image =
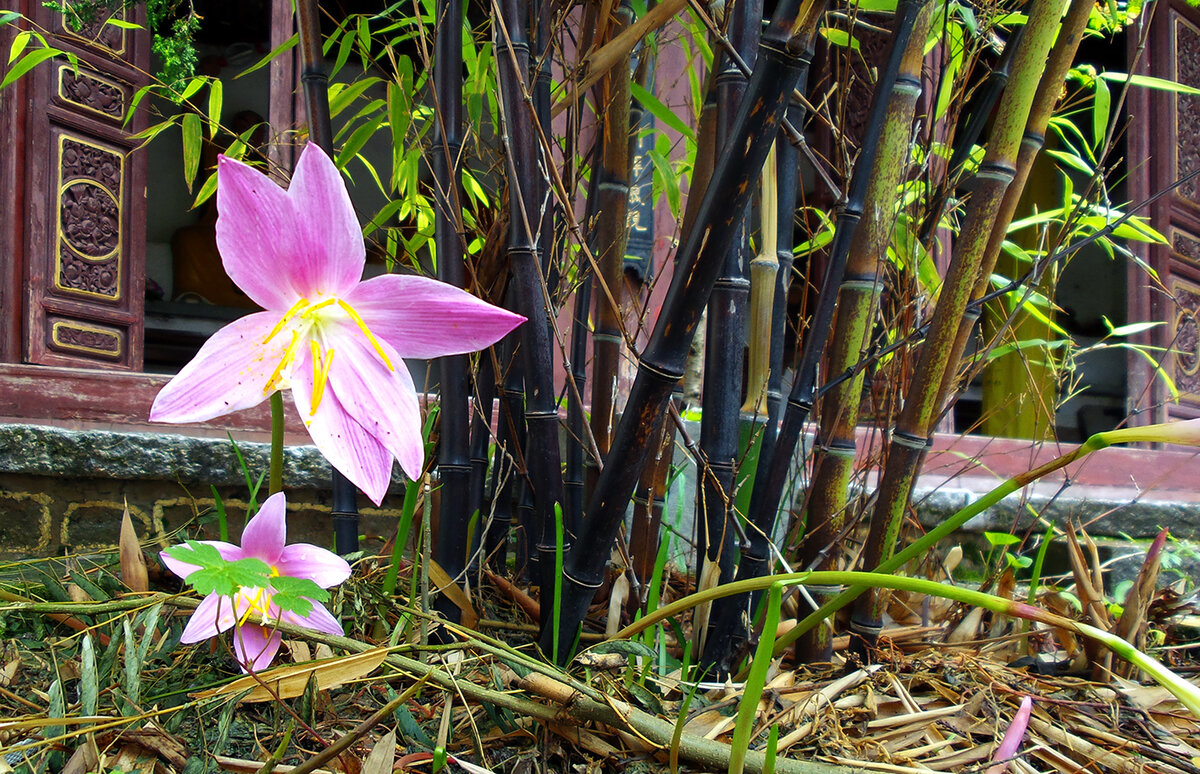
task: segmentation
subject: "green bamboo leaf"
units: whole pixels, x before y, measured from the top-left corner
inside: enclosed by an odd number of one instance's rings
[[[66,714],[66,704],[61,681],[56,679],[52,682],[47,691],[49,698],[47,713],[47,718],[64,718]],[[65,726],[46,726],[42,735],[44,739],[52,740],[62,736],[65,732]]]
[[[10,24],[24,17],[19,12],[7,11],[0,11],[0,25]]]
[[[351,52],[355,41],[354,36],[343,30],[337,56],[333,67],[330,73],[331,77],[339,72],[346,63]]]
[[[49,47],[32,50],[11,67],[0,84],[0,89],[6,87],[24,75],[37,65],[61,53],[58,49]]]
[[[620,654],[630,657],[639,657],[653,660],[657,655],[655,650],[644,643],[636,640],[610,640],[598,644],[587,651],[594,654],[609,654],[613,653]]]
[[[662,189],[666,194],[671,211],[674,217],[678,218],[681,210],[681,191],[678,177],[675,173],[667,157],[657,147],[650,150],[648,155],[661,182]],[[666,140],[666,136],[660,135],[660,139]]]
[[[137,649],[129,619],[123,617],[122,622],[124,646],[124,675],[123,686],[126,697],[131,705],[130,711],[135,712],[137,706],[140,702],[140,662],[137,656]]]
[[[945,114],[955,94],[957,76],[963,65],[966,46],[961,29],[952,25],[946,29],[945,49],[950,53],[950,57],[943,72],[941,84],[936,102],[935,117],[940,120]]]
[[[366,68],[371,57],[371,35],[368,18],[365,15],[358,18],[357,28],[359,49],[364,69]]]
[[[142,25],[122,19],[114,17],[110,17],[104,21],[105,25],[113,26],[121,29],[136,30],[141,30],[145,28]]]
[[[336,117],[342,112],[367,89],[382,81],[377,77],[365,77],[349,85],[341,84],[333,84],[330,88],[330,118]]]
[[[695,131],[684,122],[669,108],[651,92],[637,83],[631,83],[632,96],[658,120],[692,142],[696,142]]]
[[[282,53],[294,47],[298,44],[298,34],[294,34],[286,41],[275,48],[250,67],[233,77],[234,81],[235,80],[258,70],[265,66]]]
[[[375,133],[382,125],[387,116],[379,115],[357,128],[343,146],[337,157],[337,165],[339,169],[344,169],[350,159],[354,158]]]
[[[157,634],[156,626],[160,616],[163,602],[159,602],[140,614],[135,621],[137,628],[143,632],[137,651],[137,659],[139,664],[145,664],[152,644]]]
[[[197,194],[192,206],[193,209],[200,206],[215,194],[217,183],[217,175],[214,171],[208,178],[202,186]]]
[[[223,103],[223,88],[222,81],[218,78],[214,78],[210,83],[208,111],[209,134],[210,138],[214,138],[220,127],[220,123]]]
[[[98,711],[99,681],[94,646],[91,634],[85,632],[81,642],[80,694],[81,714],[88,716],[95,716]]]
[[[1102,72],[1098,77],[1116,83],[1129,83],[1130,85],[1157,90],[1192,95],[1200,95],[1200,89],[1182,84],[1168,79],[1136,74],[1132,75],[1116,72]]]
[[[1106,135],[1111,112],[1111,95],[1107,85],[1103,79],[1097,78],[1094,82],[1093,124],[1094,147],[1098,150]]]
[[[1095,173],[1094,168],[1086,161],[1076,154],[1054,149],[1049,149],[1044,152],[1050,156],[1060,161],[1067,166],[1081,172],[1086,175],[1091,175]]]
[[[31,37],[31,31],[25,30],[20,32],[15,36],[10,48],[10,52],[8,60],[8,64],[12,64],[20,55],[25,49]]]
[[[368,236],[372,234],[377,230],[384,227],[384,224],[396,216],[402,204],[400,200],[396,199],[388,202],[379,210],[363,228],[364,235]]]
[[[179,101],[184,101],[195,95],[205,84],[209,79],[205,76],[195,76],[190,79],[184,89],[180,92],[178,97]]]
[[[202,146],[202,123],[199,115],[189,111],[183,117],[181,126],[182,130],[184,176],[189,192],[192,190],[193,184],[199,168]]]
[[[820,30],[820,34],[833,45],[844,48],[850,48],[857,51],[861,49],[860,41],[846,31],[835,28],[823,27]]]
[[[1152,329],[1167,324],[1161,320],[1156,322],[1140,322],[1110,328],[1108,336],[1126,337],[1136,335]]]

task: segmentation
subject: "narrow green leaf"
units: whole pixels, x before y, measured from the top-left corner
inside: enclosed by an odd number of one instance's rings
[[[271,51],[257,62],[234,77],[235,80],[251,73],[265,66],[282,53],[294,47],[298,44],[298,34],[294,34],[286,41]]]
[[[23,30],[16,35],[10,47],[10,52],[8,60],[8,64],[12,64],[20,55],[25,49],[31,37],[31,33],[27,30]]]
[[[207,76],[195,76],[190,79],[185,87],[179,94],[178,99],[181,101],[186,100],[198,93],[208,80]]]
[[[1106,135],[1111,113],[1111,94],[1106,83],[1103,79],[1098,78],[1094,80],[1093,120],[1093,128],[1094,146],[1098,151]]]
[[[197,194],[192,206],[193,209],[200,206],[215,194],[217,183],[217,175],[214,171],[208,178],[202,186]]]
[[[94,645],[91,634],[85,632],[81,641],[80,695],[81,713],[86,716],[96,716],[98,709],[99,683]]]
[[[60,53],[58,49],[47,47],[32,51],[25,55],[21,60],[11,67],[0,84],[0,89],[6,87],[24,75],[34,67]]]
[[[651,92],[637,83],[631,83],[632,96],[658,120],[692,142],[696,141],[694,129],[685,123],[669,108]]]
[[[137,657],[137,649],[129,619],[127,617],[122,619],[124,647],[124,676],[123,687],[130,704],[135,705],[129,709],[132,713],[140,702],[140,663]]]
[[[114,17],[110,17],[104,21],[105,25],[113,26],[121,29],[136,30],[141,30],[145,28],[142,25],[122,19]]]
[[[366,143],[372,137],[382,124],[387,116],[379,115],[358,128],[345,143],[337,156],[337,165],[339,169],[343,169],[350,159],[354,158]]]
[[[1136,74],[1132,75],[1116,72],[1102,72],[1099,77],[1115,83],[1128,83],[1132,85],[1151,89],[1191,95],[1200,95],[1200,89],[1185,85],[1168,79]]]
[[[7,11],[0,11],[0,25],[10,24],[23,17],[19,12]]]
[[[367,89],[381,81],[378,77],[365,77],[349,85],[335,84],[330,88],[330,112],[331,118],[336,117],[342,112]]]
[[[190,193],[199,168],[202,148],[202,123],[199,115],[192,112],[187,112],[182,119],[182,139],[184,174],[185,181]]]
[[[223,97],[223,86],[220,78],[214,78],[210,83],[208,110],[209,134],[210,138],[215,137],[220,127],[220,122],[222,113]]]

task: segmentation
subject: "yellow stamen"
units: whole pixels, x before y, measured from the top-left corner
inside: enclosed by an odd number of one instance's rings
[[[358,326],[370,342],[388,369],[394,371],[394,367],[381,345],[374,335],[354,308],[339,298],[337,302]]]
[[[247,604],[247,608],[238,621],[239,626],[244,625],[252,614],[256,613],[265,618],[268,614],[269,599],[264,601],[265,589],[260,587],[256,589],[253,597],[243,591],[240,595]]]
[[[302,311],[309,303],[307,299],[301,298],[287,311],[263,341],[264,344],[268,343],[271,339],[281,331],[291,319]]]
[[[338,299],[334,298],[330,298],[312,305],[302,313],[304,317],[311,317],[314,312],[338,302]]]
[[[312,401],[312,405],[310,411],[310,416],[314,416],[323,396],[324,389],[327,381],[330,368],[334,355],[334,349],[327,350],[319,375],[316,370],[317,346],[313,341],[314,353],[314,384]]]
[[[299,336],[297,332],[292,330],[292,339],[280,360],[280,362],[268,380],[263,390],[264,395],[268,394],[273,391],[283,378],[283,372],[290,363],[294,356],[299,343]]]

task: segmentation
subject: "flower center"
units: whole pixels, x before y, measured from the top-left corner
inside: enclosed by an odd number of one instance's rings
[[[244,625],[251,615],[256,613],[265,620],[269,617],[269,608],[273,595],[268,587],[243,587],[238,590],[237,599],[235,603],[235,615],[238,606],[244,606],[244,611],[239,615],[238,626]],[[269,577],[279,577],[280,573],[277,567],[270,565]]]
[[[315,415],[323,397],[335,351],[333,347],[326,347],[321,339],[321,322],[350,319],[365,337],[389,371],[394,371],[394,366],[377,338],[354,307],[341,298],[332,297],[315,301],[305,298],[299,299],[282,317],[263,341],[264,345],[290,326],[291,339],[278,364],[263,388],[263,395],[268,394],[279,387],[284,380],[305,339],[309,341],[313,373],[313,390],[311,401],[310,416]]]

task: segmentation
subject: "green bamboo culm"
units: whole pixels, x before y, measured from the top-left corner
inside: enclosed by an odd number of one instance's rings
[[[934,4],[929,3],[917,17],[902,54],[893,83],[864,200],[863,216],[850,241],[845,273],[837,293],[838,316],[826,353],[828,373],[840,374],[862,359],[874,322],[890,244],[898,212],[899,189],[912,162],[907,151],[921,88],[920,79],[925,40],[932,21]],[[843,531],[847,514],[849,484],[856,452],[855,430],[858,425],[865,372],[835,385],[820,399],[820,422],[813,464],[813,477],[807,504],[805,533],[797,561],[801,569],[836,570],[836,542]],[[832,651],[831,629],[817,626],[799,647],[801,658],[807,661],[827,661]],[[820,602],[832,595],[830,590],[812,588],[812,595]]]
[[[808,39],[814,34],[824,7],[823,0],[782,0],[763,35],[759,56],[726,151],[720,155],[702,202],[696,228],[684,235],[675,273],[649,342],[640,359],[637,375],[608,453],[621,464],[604,466],[592,496],[579,538],[566,556],[563,575],[562,641],[572,641],[581,625],[594,593],[604,579],[609,553],[650,450],[655,422],[665,409],[673,386],[682,378],[690,344],[735,233],[739,215],[752,194],[752,182],[757,179],[791,95],[806,64],[803,55]],[[543,619],[540,645],[549,653],[553,635]],[[569,658],[570,652],[563,651],[559,658]]]
[[[1014,58],[1011,79],[1002,97],[983,162],[975,176],[975,185],[937,303],[899,419],[893,431],[863,553],[863,567],[877,566],[893,553],[918,468],[923,460],[938,412],[946,370],[958,366],[950,361],[958,329],[979,276],[985,250],[1006,190],[1015,173],[1014,165],[1018,148],[1051,45],[1058,29],[1062,6],[1051,0],[1033,0],[1028,24]],[[850,622],[854,651],[865,661],[879,633],[882,596],[868,592],[857,604]]]
[[[271,417],[271,444],[269,464],[269,494],[275,494],[283,490],[283,459],[285,423],[283,398],[281,392],[277,390],[271,394],[269,401]]]

